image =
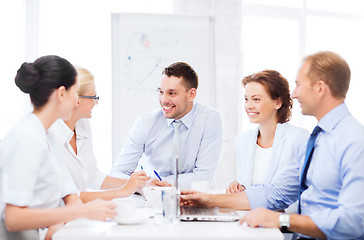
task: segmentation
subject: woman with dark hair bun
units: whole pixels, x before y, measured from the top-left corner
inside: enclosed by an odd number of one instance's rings
[[[78,105],[76,70],[67,60],[57,56],[45,56],[38,59],[33,63],[23,63],[17,73],[15,80],[16,85],[24,92],[29,93],[34,110],[16,125],[7,135],[1,143],[2,162],[0,160],[0,182],[2,191],[0,195],[2,202],[0,206],[0,239],[39,239],[37,228],[49,228],[45,239],[50,239],[53,233],[66,222],[81,217],[104,221],[115,216],[115,206],[112,202],[98,200],[83,204],[77,195],[77,189],[74,184],[63,161],[60,160],[54,146],[58,144],[50,139],[47,132],[50,126],[58,119],[69,120],[73,109]]]
[[[33,63],[23,63],[17,73],[15,80],[16,85],[25,93],[29,93],[30,95],[31,101],[35,109],[41,107],[47,103],[50,96],[55,90],[62,86],[67,90],[71,87],[76,83],[76,71],[74,67],[65,59],[61,58],[57,56],[46,56],[38,59]]]

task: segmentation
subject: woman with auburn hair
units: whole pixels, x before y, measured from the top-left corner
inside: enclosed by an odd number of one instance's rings
[[[33,63],[23,63],[17,73],[15,80],[16,85],[24,92],[29,94],[34,108],[33,112],[29,114],[14,127],[1,142],[1,149],[2,159],[0,163],[0,179],[1,189],[0,196],[2,200],[0,207],[1,220],[0,225],[0,239],[39,239],[38,229],[49,227],[46,239],[50,239],[53,233],[66,222],[79,218],[87,218],[104,221],[115,216],[115,204],[109,201],[98,200],[83,204],[77,195],[77,190],[67,172],[63,161],[58,158],[53,141],[49,138],[47,130],[59,118],[67,120],[71,117],[72,110],[77,104],[78,99],[77,95],[78,85],[76,78],[76,70],[67,60],[56,56],[45,56],[38,59]]]
[[[308,136],[308,131],[302,128],[296,127],[287,123],[291,118],[292,101],[290,94],[288,81],[278,72],[273,70],[265,70],[245,77],[242,81],[242,84],[245,89],[245,110],[251,123],[259,124],[257,128],[240,134],[236,137],[235,144],[237,163],[237,180],[231,183],[227,189],[227,193],[237,193],[245,190],[250,200],[250,205],[253,209],[259,206],[269,206],[266,199],[260,198],[258,194],[253,194],[259,189],[269,194],[279,200],[281,192],[273,191],[286,185],[290,195],[295,194],[294,188],[289,188],[290,184],[288,180],[292,177],[298,177],[298,163],[295,163],[293,159],[298,150],[298,146],[305,143],[305,140]],[[275,209],[284,209],[289,205],[283,201],[279,201]],[[297,173],[296,176],[292,173]]]
[[[251,123],[255,123],[259,126],[254,129],[240,134],[236,137],[235,146],[237,158],[237,180],[231,183],[224,194],[212,195],[190,191],[181,192],[183,193],[182,203],[189,205],[202,205],[224,207],[244,210],[262,207],[277,210],[283,210],[293,203],[286,196],[298,196],[298,189],[297,185],[299,174],[299,163],[294,160],[294,154],[305,154],[298,152],[298,146],[305,143],[309,134],[307,130],[287,124],[291,115],[292,101],[290,97],[289,85],[287,80],[278,72],[273,70],[265,70],[245,77],[242,81],[243,86],[245,89],[245,110]]]
[[[79,103],[74,109],[70,119],[64,121],[59,120],[51,127],[49,132],[52,138],[56,138],[59,143],[58,147],[61,155],[65,162],[69,170],[73,180],[79,191],[81,191],[80,196],[84,202],[99,198],[100,199],[110,200],[114,198],[125,197],[130,195],[143,187],[150,178],[146,176],[145,172],[141,171],[133,173],[129,180],[108,176],[100,171],[97,167],[96,159],[93,152],[91,128],[89,120],[91,117],[93,108],[98,102],[99,98],[96,94],[94,76],[86,68],[76,67],[78,81],[80,85],[78,91]],[[87,192],[87,188],[101,190],[112,189],[112,190],[97,192]]]

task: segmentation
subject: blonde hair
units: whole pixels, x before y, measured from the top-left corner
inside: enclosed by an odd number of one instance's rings
[[[77,78],[79,82],[78,96],[79,95],[83,95],[87,90],[89,84],[94,84],[94,77],[91,72],[84,68],[80,67],[76,67],[77,74]]]

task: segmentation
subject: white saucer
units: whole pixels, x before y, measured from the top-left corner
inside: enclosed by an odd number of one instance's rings
[[[144,222],[148,220],[149,216],[145,214],[138,212],[137,213],[130,217],[126,218],[121,218],[115,217],[114,219],[117,223],[122,224],[130,225],[133,224],[139,224]]]

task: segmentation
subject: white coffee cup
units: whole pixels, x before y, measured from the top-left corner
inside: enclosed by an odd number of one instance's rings
[[[114,202],[116,206],[116,210],[117,214],[116,218],[120,219],[124,219],[131,218],[135,215],[136,211],[136,204],[135,200],[130,197],[126,197],[128,198],[119,198],[113,199],[113,203]]]
[[[208,193],[209,191],[210,184],[209,181],[192,181],[191,184],[191,190],[193,190],[201,192]]]

